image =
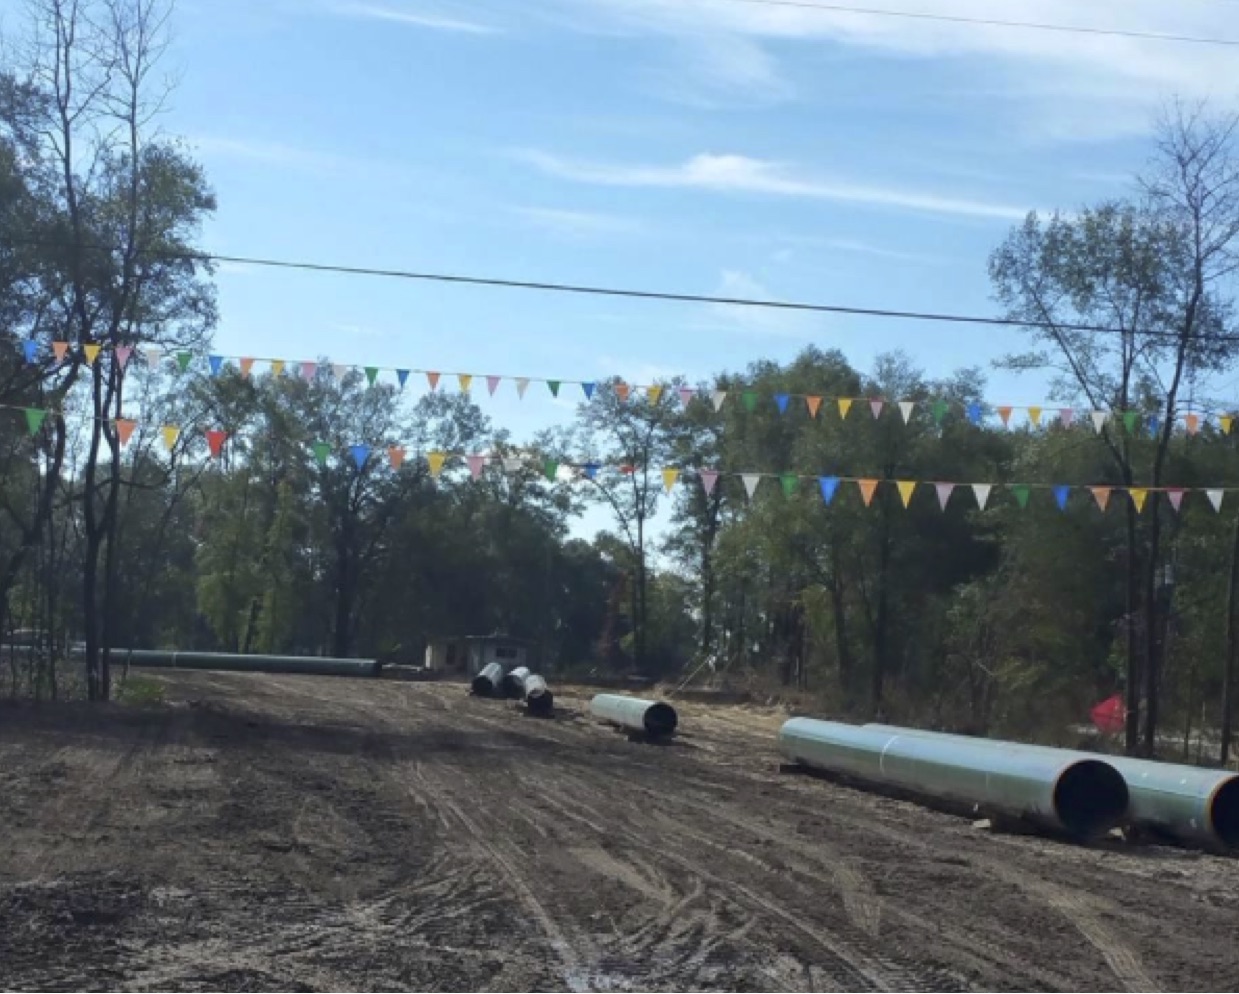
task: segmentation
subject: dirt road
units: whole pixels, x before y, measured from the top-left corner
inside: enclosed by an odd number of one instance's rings
[[[166,676],[168,705],[146,710],[0,707],[0,988],[165,990],[1234,990],[1239,989],[1239,863],[1165,848],[1087,849],[1034,838],[989,835],[961,820],[817,780],[779,774],[772,719],[741,711],[688,709],[677,745],[637,743],[590,721],[570,695],[556,721],[528,718],[506,703],[469,699],[461,687],[322,678],[180,673]]]

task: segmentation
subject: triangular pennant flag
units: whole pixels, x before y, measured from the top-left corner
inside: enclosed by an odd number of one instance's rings
[[[133,347],[126,345],[120,345],[115,348],[114,353],[115,359],[121,371],[125,369],[130,359],[133,352]]]
[[[152,346],[144,346],[142,350],[145,359],[150,369],[157,369],[160,364],[162,357],[162,349]]]
[[[209,364],[212,376],[218,376],[221,372],[224,360],[222,356],[216,355],[209,355]]]
[[[1101,486],[1095,486],[1090,488],[1096,502],[1100,510],[1104,512],[1107,508],[1113,488]]]
[[[489,375],[486,377],[487,381],[487,386],[489,395],[494,396],[501,382],[502,377],[495,375]]]
[[[438,385],[440,381],[441,374],[436,371],[428,371],[426,375],[429,387],[432,392],[437,390]]]
[[[727,391],[723,390],[713,390],[712,397],[713,404],[716,412],[720,411],[722,406],[726,399],[727,395]]]
[[[1179,513],[1185,492],[1182,488],[1174,488],[1167,491],[1167,497],[1174,511]]]
[[[811,418],[817,418],[823,398],[820,396],[811,396],[805,396],[806,406]]]
[[[523,399],[528,388],[530,380],[526,377],[521,377],[516,379],[516,387],[518,395],[518,398]]]
[[[25,408],[25,415],[30,436],[36,435],[43,423],[47,414],[47,410],[32,408]]]
[[[334,377],[338,383],[343,383],[346,378],[350,368],[347,364],[333,363],[331,368]]]
[[[171,452],[180,436],[180,430],[177,426],[167,425],[162,427],[161,431],[164,443],[167,449]]]
[[[1013,409],[1011,406],[1004,405],[997,408],[997,410],[1003,422],[1004,426],[1009,426],[1010,419]]]
[[[741,474],[748,497],[752,498],[761,480],[761,474],[755,473]]]
[[[392,445],[388,447],[388,452],[390,464],[392,469],[398,471],[401,469],[407,451],[401,446]]]
[[[554,482],[557,478],[559,467],[559,463],[555,460],[549,459],[544,461],[543,472],[548,481]]]
[[[898,406],[899,406],[905,424],[909,423],[913,410],[915,406],[915,402],[911,401],[900,401]]]
[[[819,478],[819,483],[823,499],[827,505],[831,504],[837,491],[840,481],[838,477],[830,476],[823,476]]]
[[[1216,511],[1220,512],[1222,503],[1224,498],[1224,491],[1220,489],[1210,489],[1205,492],[1208,498]]]
[[[1234,418],[1228,415],[1224,415],[1218,418],[1224,434],[1230,434],[1232,429]]]
[[[596,384],[593,382],[582,382],[581,384],[582,390],[587,401],[592,400],[596,389]]]
[[[591,480],[595,479],[600,468],[597,463],[590,462],[585,464],[584,469],[586,477]]]
[[[870,401],[870,407],[873,418],[876,419],[880,417],[884,406],[884,401],[880,399],[875,399]]]
[[[897,487],[905,509],[908,507],[916,488],[916,481],[897,481]]]
[[[663,385],[651,385],[646,388],[647,399],[650,404],[656,405],[660,402],[664,389]]]
[[[125,418],[119,418],[115,420],[115,427],[120,446],[123,447],[128,443],[137,425],[136,420]]]
[[[473,377],[472,374],[462,373],[458,373],[457,376],[459,387],[461,392],[470,392]]]
[[[790,399],[790,395],[785,393],[780,393],[775,395],[775,402],[781,414],[786,414]]]
[[[701,480],[705,494],[710,495],[715,487],[719,476],[719,472],[715,470],[707,470],[698,470],[698,475]]]
[[[481,475],[485,465],[486,459],[485,455],[475,454],[467,456],[467,462],[472,479],[477,480]]]
[[[358,470],[363,469],[369,457],[371,450],[370,446],[363,444],[355,444],[349,447],[351,455]]]
[[[511,474],[518,472],[522,467],[524,463],[524,459],[519,456],[507,456],[502,458],[502,464],[506,473]]]
[[[941,509],[945,511],[950,498],[955,487],[955,483],[943,482],[939,482],[934,485]]]
[[[1072,425],[1074,417],[1074,412],[1072,408],[1061,408],[1059,411],[1059,417],[1061,425],[1066,428]]]
[[[1054,485],[1053,490],[1055,498],[1060,510],[1065,510],[1070,492],[1070,486],[1064,485]]]
[[[979,507],[982,511],[986,508],[992,489],[992,484],[984,483],[973,483],[972,488]]]
[[[1197,433],[1199,429],[1200,417],[1194,413],[1188,413],[1185,418],[1186,430],[1189,435],[1193,435]]]
[[[1134,433],[1136,429],[1139,417],[1139,413],[1134,411],[1124,412],[1122,417],[1128,433]]]
[[[1042,408],[1038,406],[1031,406],[1027,408],[1027,413],[1030,421],[1034,427],[1039,427],[1041,423]]]
[[[251,374],[255,360],[252,358],[244,357],[239,360],[240,373],[243,378],[248,378]]]
[[[99,344],[91,343],[83,346],[83,349],[87,364],[93,365],[101,351],[101,347]]]
[[[852,406],[853,402],[853,398],[838,398],[837,403],[838,408],[841,419],[846,419],[847,416]]]
[[[680,387],[678,390],[678,395],[682,405],[686,407],[691,401],[695,393],[694,389],[689,387]]]
[[[1018,503],[1021,508],[1026,508],[1030,499],[1031,488],[1026,485],[1012,485],[1010,488],[1014,494]]]
[[[620,381],[615,384],[614,391],[621,402],[627,401],[630,393],[631,388],[627,383]]]
[[[780,480],[785,496],[790,497],[794,496],[798,488],[799,482],[799,475],[789,472],[781,475]]]
[[[379,373],[379,368],[376,366],[365,366],[365,373],[369,386],[373,387],[376,383]]]
[[[278,377],[282,376],[285,370],[286,362],[282,359],[273,359],[270,363],[270,372],[273,377]]]
[[[620,472],[625,475],[632,475],[635,473],[636,469],[635,465],[631,464],[622,464],[618,467]]]
[[[396,372],[399,386],[402,391],[405,389],[410,372],[408,369],[398,369]]]
[[[301,374],[304,380],[308,382],[315,378],[317,370],[317,363],[309,361],[305,361],[301,363]]]
[[[932,406],[932,410],[935,423],[940,426],[946,413],[949,411],[949,405],[947,401],[940,399],[935,401]]]
[[[209,448],[213,458],[219,458],[222,453],[223,446],[228,436],[226,432],[216,429],[210,429],[206,433]]]
[[[1145,505],[1148,494],[1147,488],[1131,488],[1129,491],[1130,496],[1136,508],[1137,512],[1142,512]]]
[[[28,364],[33,364],[37,361],[38,349],[38,343],[33,340],[24,340],[23,345],[25,360]]]
[[[63,362],[67,354],[69,343],[64,341],[52,341],[53,354],[58,362]]]
[[[547,385],[551,393],[555,397],[559,397],[560,381],[556,380],[547,380]]]
[[[980,425],[982,418],[982,404],[975,402],[967,404],[967,416],[969,421],[975,425]]]
[[[1161,425],[1159,416],[1155,415],[1149,417],[1149,419],[1147,427],[1150,438],[1156,438],[1159,434]]]
[[[1095,410],[1091,412],[1091,419],[1095,429],[1098,434],[1102,432],[1107,419],[1107,412]]]
[[[444,466],[446,459],[445,453],[435,451],[428,454],[427,459],[430,472],[432,477],[438,477]]]
[[[331,450],[330,444],[324,441],[315,441],[312,447],[316,460],[320,466],[325,466]]]
[[[861,494],[863,502],[866,506],[870,506],[877,488],[879,481],[875,479],[862,479],[857,481]]]
[[[750,390],[746,390],[742,392],[742,402],[745,409],[751,413],[756,410],[757,396],[757,392]]]
[[[662,472],[662,477],[665,489],[669,494],[676,482],[680,474],[680,470],[675,468],[664,468]]]

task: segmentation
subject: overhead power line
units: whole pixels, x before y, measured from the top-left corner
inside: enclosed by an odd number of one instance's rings
[[[752,5],[813,10],[829,13],[843,13],[1013,29],[1019,29],[1082,35],[1119,37],[1140,40],[1239,48],[1239,38],[1234,39],[1125,29],[1066,25],[1042,22],[1022,21],[945,14],[816,2],[812,0],[711,0],[715,2],[742,3]],[[1231,0],[1215,0],[1215,2],[1231,2]]]

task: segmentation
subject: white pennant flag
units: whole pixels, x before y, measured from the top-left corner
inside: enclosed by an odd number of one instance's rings
[[[974,483],[972,486],[979,508],[983,510],[986,506],[992,489],[992,484],[984,483]]]
[[[523,458],[519,456],[507,456],[502,459],[503,466],[506,473],[513,473],[519,471],[523,464]]]
[[[1096,432],[1101,433],[1107,418],[1106,412],[1102,411],[1093,411],[1091,416]]]
[[[900,401],[899,405],[905,424],[909,422],[913,410],[915,405],[913,401]]]
[[[333,374],[337,382],[343,382],[349,370],[348,365],[337,363],[332,365]]]
[[[727,395],[727,391],[723,390],[715,390],[713,393],[713,400],[714,408],[716,412],[720,411],[722,406],[726,399]]]
[[[516,386],[519,398],[523,399],[530,381],[529,378],[522,377],[516,380]]]
[[[159,347],[144,347],[143,352],[149,368],[154,369],[158,368],[162,357],[162,351]]]
[[[757,473],[744,473],[742,477],[749,499],[753,497],[756,489],[762,478],[762,475]]]
[[[1224,496],[1224,491],[1220,489],[1211,489],[1206,491],[1206,495],[1214,507],[1216,511],[1220,512]]]

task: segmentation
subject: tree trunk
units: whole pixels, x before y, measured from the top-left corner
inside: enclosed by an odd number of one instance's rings
[[[1159,629],[1160,609],[1158,583],[1158,569],[1160,538],[1160,522],[1159,509],[1155,506],[1152,510],[1147,566],[1145,572],[1145,660],[1144,681],[1145,715],[1143,750],[1145,756],[1153,758],[1155,754],[1158,716],[1160,649]]]
[[[876,597],[877,601],[874,622],[874,664],[871,691],[871,712],[879,720],[883,714],[884,685],[887,667],[888,639],[888,590],[887,577],[890,556],[888,487],[883,489],[883,506]]]
[[[1126,755],[1134,755],[1138,752],[1140,721],[1140,674],[1135,631],[1139,580],[1136,547],[1136,510],[1129,500],[1126,504],[1127,570],[1125,629],[1127,658],[1126,663],[1126,706],[1125,749]]]
[[[853,668],[847,631],[846,604],[844,590],[842,582],[841,559],[837,536],[832,542],[832,581],[829,587],[832,601],[836,649],[841,689],[846,693],[850,690]]]
[[[1223,668],[1220,758],[1220,764],[1225,765],[1229,762],[1233,723],[1235,658],[1239,647],[1239,612],[1236,602],[1239,591],[1239,513],[1233,524],[1231,557],[1227,591],[1226,630],[1226,651]]]

